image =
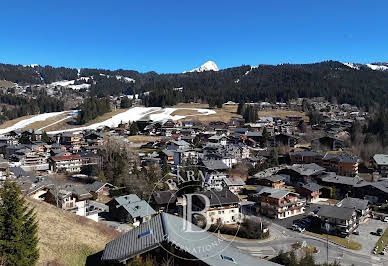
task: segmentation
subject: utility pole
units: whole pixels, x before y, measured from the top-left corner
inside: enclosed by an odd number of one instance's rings
[[[327,237],[327,266],[329,263],[329,245],[328,238],[329,230],[329,226],[328,219],[326,219],[325,222],[325,226]]]

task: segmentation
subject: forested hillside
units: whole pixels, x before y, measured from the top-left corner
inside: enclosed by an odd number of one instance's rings
[[[216,72],[212,71],[174,74],[158,74],[154,72],[142,73],[130,70],[83,69],[55,68],[48,66],[40,66],[28,67],[9,65],[0,65],[0,78],[14,82],[43,84],[61,80],[74,80],[78,83],[77,79],[87,77],[87,83],[91,84],[90,94],[101,98],[112,95],[139,93],[148,91],[152,92],[144,98],[147,105],[161,106],[174,104],[179,101],[200,101],[216,105],[223,101],[231,100],[238,102],[257,101],[261,100],[270,101],[284,101],[297,97],[311,97],[322,96],[328,98],[335,97],[339,103],[348,103],[366,107],[379,105],[388,106],[388,71],[376,71],[361,65],[356,69],[336,61],[327,61],[322,63],[307,64],[261,65],[257,67],[243,66],[225,69]]]

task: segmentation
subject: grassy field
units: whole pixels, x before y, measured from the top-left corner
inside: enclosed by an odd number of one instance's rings
[[[184,116],[189,115],[200,115],[201,113],[196,110],[191,110],[181,109],[183,110],[178,110],[174,111],[171,115],[180,115]]]
[[[164,137],[158,136],[152,136],[140,135],[136,135],[134,136],[129,136],[128,139],[131,142],[135,144],[140,144],[147,143],[153,141],[160,140]]]
[[[13,87],[15,84],[15,83],[5,80],[0,80],[0,87],[7,88]]]
[[[309,117],[303,112],[296,111],[290,110],[283,110],[276,109],[272,110],[260,110],[259,112],[259,116],[276,116],[282,118],[286,118],[286,116],[293,115],[298,115],[302,116],[302,119],[307,122],[308,120],[309,122]]]
[[[242,117],[236,113],[237,109],[237,105],[225,105],[221,108],[217,108],[213,109],[216,113],[217,114],[207,115],[202,115],[185,118],[181,120],[197,120],[202,122],[221,121],[225,122],[229,122],[231,118],[236,117]],[[172,107],[177,108],[200,108],[209,109],[209,108],[208,104],[186,103],[182,103]],[[178,114],[174,112],[173,114]],[[194,111],[190,111],[191,113]],[[188,112],[186,115],[189,114]]]
[[[46,203],[30,200],[29,201],[36,209],[39,226],[38,230],[40,255],[38,265],[68,265],[70,266],[85,265],[86,258],[90,255],[103,250],[106,244],[120,235],[120,233],[102,223],[97,223],[93,221],[62,210]]]
[[[361,244],[357,242],[350,240],[347,238],[343,238],[331,235],[328,235],[329,240],[340,245],[344,246],[349,249],[356,250],[360,250],[361,248]],[[325,234],[319,234],[311,232],[306,231],[305,234],[311,235],[322,239],[327,239],[327,235]]]
[[[376,244],[377,248],[376,253],[379,254],[382,250],[383,252],[384,247],[388,244],[388,227],[383,234],[379,239]]]

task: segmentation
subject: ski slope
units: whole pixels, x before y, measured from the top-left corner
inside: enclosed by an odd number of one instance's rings
[[[151,120],[160,122],[170,120],[168,119],[177,120],[182,119],[188,117],[202,115],[208,115],[217,113],[213,110],[196,108],[166,108],[162,109],[161,107],[133,107],[104,121],[87,126],[68,129],[64,130],[60,130],[48,132],[48,134],[55,134],[65,132],[70,132],[87,130],[91,130],[106,127],[116,127],[122,123],[126,123],[143,119],[147,117]],[[196,114],[188,115],[172,115],[173,111],[174,112],[178,110],[191,110],[199,113]]]
[[[10,132],[14,130],[22,129],[27,127],[32,124],[36,122],[43,121],[53,118],[53,117],[72,112],[66,111],[62,111],[64,112],[58,112],[46,113],[33,116],[33,117],[22,120],[9,127],[4,129],[0,129],[0,134],[4,134]]]

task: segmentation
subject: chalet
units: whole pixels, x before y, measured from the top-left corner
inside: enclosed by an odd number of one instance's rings
[[[191,146],[190,145],[188,142],[181,140],[179,141],[172,141],[167,145],[167,149],[170,150],[180,150],[187,149]]]
[[[96,181],[91,184],[90,184],[88,188],[90,193],[91,193],[98,196],[99,195],[109,195],[109,190],[117,187],[107,182]]]
[[[339,207],[341,207],[355,209],[357,216],[358,221],[362,222],[363,221],[370,216],[371,212],[371,210],[369,207],[369,201],[367,200],[360,199],[358,198],[346,197],[336,205]]]
[[[153,191],[151,200],[152,204],[151,204],[154,209],[159,212],[177,213],[176,203],[177,199],[176,192],[178,191],[168,190],[166,191],[160,191],[154,192]]]
[[[373,157],[373,162],[378,171],[382,178],[383,177],[388,177],[388,155],[384,154],[375,154]]]
[[[252,257],[231,246],[228,242],[222,241],[212,234],[203,230],[180,217],[165,213],[162,213],[152,218],[149,222],[142,224],[107,244],[101,258],[103,263],[111,263],[130,264],[131,259],[139,257],[146,258],[157,254],[161,261],[167,260],[175,253],[174,260],[175,265],[197,265],[202,266],[207,265],[214,266],[218,266],[230,264],[249,265],[274,266],[278,264],[261,259]],[[202,249],[198,249],[198,247],[212,247]],[[189,226],[192,230],[186,230]]]
[[[186,148],[182,149],[174,150],[173,160],[175,165],[190,164],[190,165],[195,164],[197,164],[199,159],[199,154],[197,150],[188,148]]]
[[[294,147],[298,142],[299,138],[289,134],[282,133],[278,134],[275,134],[273,137],[273,145],[276,146],[283,146]]]
[[[315,183],[308,183],[296,188],[295,190],[302,198],[306,198],[307,202],[309,202],[313,203],[319,201],[319,197],[321,194],[320,189],[323,187]]]
[[[161,158],[164,160],[166,160],[168,164],[173,165],[174,163],[174,156],[175,152],[172,150],[163,150],[161,154]]]
[[[256,179],[255,183],[257,183],[258,185],[267,186],[265,187],[279,188],[283,187],[285,184],[285,179],[283,176],[279,175],[270,175],[272,176],[264,177]]]
[[[184,195],[184,198],[187,203],[187,197],[191,195],[192,199],[192,209],[198,211],[204,210],[206,203],[205,199],[209,200],[207,208],[203,214],[205,216],[207,224],[215,224],[219,223],[224,224],[235,224],[240,222],[239,201],[240,201],[238,197],[228,189],[221,190],[212,190],[198,193],[194,194],[189,194]]]
[[[331,150],[336,151],[342,149],[344,146],[344,141],[340,139],[329,136],[325,136],[323,137],[314,139],[311,141],[311,145],[312,149],[317,150]]]
[[[320,218],[322,222],[321,231],[326,232],[330,234],[338,235],[343,237],[347,236],[352,233],[353,230],[358,226],[356,210],[352,208],[341,207],[329,205],[322,205],[317,214]]]
[[[151,219],[152,216],[156,213],[152,207],[145,201],[140,199],[137,195],[133,194],[117,197],[108,202],[107,204],[109,207],[109,213],[112,218],[119,221],[128,222],[133,224],[136,226]]]
[[[311,151],[294,151],[296,152],[291,152],[290,155],[291,162],[297,164],[308,164],[312,163],[321,164],[324,153],[317,152]]]
[[[89,202],[92,198],[92,196],[87,190],[81,187],[68,184],[61,186],[52,188],[46,193],[45,197],[45,201],[52,204],[57,206],[63,209],[74,213],[80,216],[84,216],[95,221],[98,221],[98,213],[95,211],[90,209]]]
[[[213,136],[212,136],[207,140],[211,143],[215,143],[219,144],[223,146],[227,145],[228,139],[226,136],[222,135],[215,135]]]
[[[258,204],[258,211],[262,214],[274,218],[278,219],[282,219],[297,215],[304,213],[305,201],[300,198],[299,194],[290,191],[285,189],[281,189],[268,187],[259,187],[256,194],[252,195],[252,199]]]
[[[223,177],[222,182],[222,186],[228,189],[232,192],[237,195],[238,194],[241,192],[245,184],[245,183],[241,178],[237,177],[233,177],[227,178],[229,177]]]
[[[287,176],[287,181],[292,184],[296,185],[311,182],[324,173],[325,168],[322,167],[314,163],[309,163],[311,164],[294,164],[291,166],[286,167],[286,168],[279,171],[278,174],[282,174],[283,176]]]

